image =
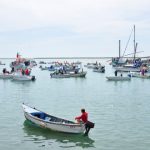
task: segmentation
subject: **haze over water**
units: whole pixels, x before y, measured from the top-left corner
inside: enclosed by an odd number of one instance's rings
[[[40,71],[39,66],[32,69],[32,74],[35,75],[37,80],[34,82],[17,82],[9,80],[0,80],[0,115],[1,113],[0,122],[0,149],[11,150],[13,149],[18,150],[33,150],[50,149],[57,150],[61,149],[78,150],[82,149],[95,150],[149,150],[150,144],[149,140],[150,138],[150,101],[149,99],[150,95],[149,91],[150,79],[142,79],[134,78],[130,81],[120,82],[108,82],[105,77],[110,75],[114,75],[114,69],[108,64],[106,59],[101,60],[97,60],[106,66],[106,74],[92,72],[92,70],[87,70],[87,74],[86,78],[78,78],[54,79],[50,78],[50,71]],[[25,120],[21,104],[24,102],[41,110],[53,115],[71,120],[74,120],[75,116],[80,115],[80,109],[84,107],[89,114],[89,120],[95,122],[95,128],[90,130],[89,137],[85,137],[81,135],[68,134],[55,132],[30,125]],[[83,63],[83,65],[89,62],[96,62],[97,59],[92,60],[80,59]],[[11,60],[1,60],[7,64],[7,69]],[[0,66],[1,71],[4,66]],[[55,61],[53,60],[43,60],[46,61]],[[71,62],[75,60],[67,60]],[[41,60],[37,60],[38,63]]]

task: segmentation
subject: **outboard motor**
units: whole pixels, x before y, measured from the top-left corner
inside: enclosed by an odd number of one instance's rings
[[[85,131],[84,135],[87,136],[91,128],[94,128],[95,124],[95,123],[88,121],[85,123]]]
[[[34,81],[35,81],[35,76],[32,76],[31,80]]]

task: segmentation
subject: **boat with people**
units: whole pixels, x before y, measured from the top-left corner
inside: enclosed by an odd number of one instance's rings
[[[122,76],[107,76],[107,78],[106,76],[107,80],[112,81],[130,81],[131,79],[131,77],[127,76],[126,77]]]
[[[87,73],[88,72],[83,71],[79,72],[75,73],[77,72],[69,72],[67,73],[55,71],[55,72],[50,74],[51,78],[64,78],[77,77],[85,77]]]
[[[94,68],[93,71],[94,72],[105,73],[105,66],[98,66]]]
[[[23,102],[22,107],[23,107],[24,115],[26,119],[27,120],[40,127],[45,128],[56,131],[60,132],[69,133],[73,133],[77,134],[84,133],[85,129],[85,125],[81,123],[79,124],[80,123],[75,123],[75,122],[53,116],[37,109],[26,105]]]
[[[20,54],[18,53],[17,53],[15,61],[13,61],[10,63],[10,67],[15,69],[13,70],[16,71],[22,69],[31,68],[35,66],[36,66],[36,62],[34,60],[30,59],[22,58]]]
[[[40,66],[41,71],[42,70],[55,71],[57,68],[52,65],[50,67],[44,66],[46,67]]]

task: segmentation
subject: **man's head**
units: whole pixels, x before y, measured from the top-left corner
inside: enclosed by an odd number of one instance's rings
[[[81,109],[81,112],[84,113],[85,111],[85,109]]]

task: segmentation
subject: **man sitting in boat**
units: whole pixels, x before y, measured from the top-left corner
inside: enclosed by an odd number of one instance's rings
[[[93,123],[89,121],[88,120],[88,114],[89,113],[85,112],[85,109],[81,109],[81,113],[83,114],[79,115],[81,116],[75,117],[75,121],[76,119],[78,123],[84,123],[85,124],[85,128],[86,132],[85,130],[85,135],[89,135],[88,134],[90,130],[90,129],[94,127],[94,123]]]

